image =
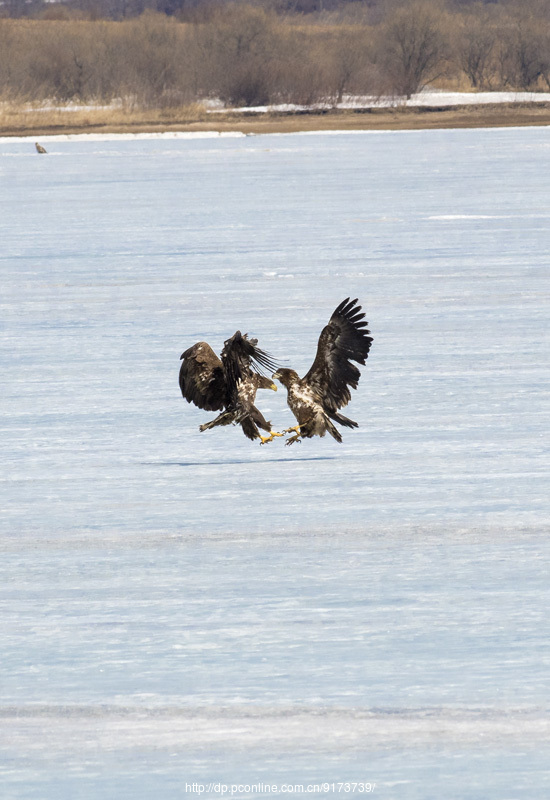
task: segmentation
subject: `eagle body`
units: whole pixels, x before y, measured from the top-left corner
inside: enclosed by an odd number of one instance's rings
[[[295,371],[287,369],[279,369],[275,375],[287,389],[287,403],[299,423],[298,427],[300,432],[296,441],[300,436],[304,438],[312,438],[316,435],[324,437],[327,431],[339,442],[343,441],[342,437],[331,421],[323,405],[322,399],[304,379],[300,379]]]
[[[372,343],[372,338],[357,300],[347,298],[335,310],[319,338],[316,357],[308,373],[301,379],[294,370],[283,368],[274,373],[273,377],[279,380],[287,389],[287,402],[299,424],[285,432],[295,431],[296,435],[287,440],[287,444],[317,435],[323,437],[327,431],[339,443],[343,439],[333,422],[352,428],[359,427],[356,422],[338,413],[339,409],[347,405],[351,398],[350,388],[357,389],[360,372],[352,361],[364,365]]]
[[[247,437],[251,439],[261,438],[259,427],[271,433],[271,423],[266,420],[254,404],[258,388],[276,389],[275,383],[252,369],[252,365],[273,369],[275,364],[269,355],[257,347],[257,339],[250,339],[238,331],[226,341],[220,357],[216,355],[208,343],[200,341],[186,350],[181,357],[182,363],[179,376],[179,383],[183,398],[202,409],[222,412],[213,420],[200,426],[201,431],[231,424],[239,424]]]
[[[227,409],[213,420],[200,426],[200,430],[204,431],[217,426],[234,425],[240,424],[245,435],[250,439],[261,438],[257,428],[261,428],[267,432],[271,432],[271,422],[266,420],[254,403],[258,388],[269,388],[273,389],[274,385],[271,381],[256,373],[252,372],[236,382],[235,398],[229,400]],[[269,384],[264,386],[264,381]]]

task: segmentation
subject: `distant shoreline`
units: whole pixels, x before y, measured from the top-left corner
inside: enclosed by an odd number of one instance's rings
[[[125,120],[119,116],[115,123],[109,113],[102,119],[100,108],[92,114],[56,114],[55,120],[45,118],[39,111],[20,114],[13,120],[0,121],[0,137],[31,137],[84,134],[126,134],[182,132],[240,132],[247,134],[297,133],[297,132],[362,130],[366,131],[539,126],[550,125],[550,103],[531,102],[495,103],[497,104],[354,109],[342,109],[255,112],[229,112],[222,114],[202,114],[193,119],[184,114],[179,120],[176,114],[165,120],[152,112],[149,118],[143,111],[138,115],[128,114]]]

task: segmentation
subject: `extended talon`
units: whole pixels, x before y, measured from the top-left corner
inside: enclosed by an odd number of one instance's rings
[[[282,433],[271,431],[269,436],[264,437],[260,433],[259,437],[261,440],[260,445],[263,445],[270,442],[276,437],[282,437],[283,435]]]
[[[287,447],[295,442],[301,443],[302,439],[301,441],[300,434],[298,433],[288,439],[285,443]]]
[[[283,431],[284,434],[295,432],[296,436],[300,436],[301,428],[300,424],[296,426],[292,427]]]

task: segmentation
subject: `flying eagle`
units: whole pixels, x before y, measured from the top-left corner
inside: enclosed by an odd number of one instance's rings
[[[266,420],[254,404],[257,389],[278,389],[272,380],[253,370],[252,365],[272,371],[278,366],[266,352],[257,347],[257,340],[237,332],[225,342],[220,359],[206,342],[198,342],[181,355],[182,362],[179,375],[179,384],[184,399],[202,409],[223,412],[213,420],[199,427],[202,432],[219,425],[240,424],[245,435],[252,440],[260,438],[262,445],[283,434],[272,431],[270,422]],[[268,432],[270,436],[261,436],[258,427]]]
[[[357,389],[360,371],[351,361],[364,365],[372,343],[372,339],[357,299],[346,298],[335,310],[320,336],[315,359],[308,373],[301,379],[293,369],[279,368],[272,377],[278,379],[288,390],[287,402],[299,424],[283,432],[296,434],[287,440],[286,445],[301,441],[300,437],[311,438],[316,435],[323,437],[327,431],[340,443],[343,439],[332,421],[349,428],[359,427],[356,422],[338,413],[338,409],[347,405],[351,398],[350,387]]]

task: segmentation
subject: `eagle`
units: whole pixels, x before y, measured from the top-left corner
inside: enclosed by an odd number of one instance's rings
[[[40,154],[46,154],[47,152],[45,148],[43,146],[36,142],[35,145],[36,151]]]
[[[257,346],[258,340],[236,331],[225,343],[219,359],[207,342],[198,342],[184,352],[180,358],[182,362],[179,375],[179,384],[184,399],[202,409],[222,412],[213,420],[200,426],[200,431],[231,424],[240,424],[245,435],[252,440],[259,438],[262,445],[283,434],[271,430],[271,423],[265,419],[254,403],[257,389],[271,389],[277,392],[277,387],[272,380],[251,368],[274,370],[278,366],[270,355]],[[261,436],[259,428],[269,432],[268,436]]]
[[[364,365],[373,340],[357,299],[352,300],[348,297],[337,307],[320,335],[315,360],[306,375],[302,379],[293,369],[279,368],[272,376],[287,388],[287,403],[299,424],[283,432],[296,434],[287,440],[286,445],[301,441],[300,437],[311,438],[316,435],[323,437],[327,431],[338,443],[342,442],[342,436],[332,421],[349,428],[359,427],[356,422],[338,413],[339,409],[347,405],[351,399],[350,387],[357,388],[361,372],[351,361]]]

